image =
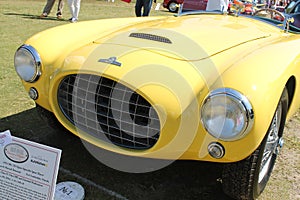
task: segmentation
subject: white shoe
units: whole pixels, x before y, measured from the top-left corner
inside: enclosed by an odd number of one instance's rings
[[[70,19],[69,20],[73,23],[74,23],[78,21],[78,19],[73,17]]]

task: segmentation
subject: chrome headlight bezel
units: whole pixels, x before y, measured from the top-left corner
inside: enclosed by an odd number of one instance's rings
[[[41,75],[41,59],[37,51],[32,46],[28,45],[21,45],[23,46],[19,47],[15,54],[14,59],[14,63],[15,69],[19,77],[24,81],[32,83],[38,80],[38,79]]]
[[[241,139],[243,137],[252,129],[254,121],[254,114],[252,106],[249,100],[243,95],[237,91],[229,88],[218,88],[220,89],[213,90],[205,99],[201,107],[200,115],[201,121],[206,131],[214,137],[224,141],[233,141]]]

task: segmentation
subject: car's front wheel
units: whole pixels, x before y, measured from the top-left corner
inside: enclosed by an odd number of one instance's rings
[[[279,151],[283,144],[283,140],[282,138],[288,107],[288,96],[287,89],[284,89],[271,123],[267,133],[264,139],[258,148],[254,152],[251,156],[239,162],[226,164],[223,169],[222,178],[222,184],[224,192],[228,195],[235,199],[251,200],[257,198],[261,193],[264,189],[268,181],[272,171],[277,156]]]

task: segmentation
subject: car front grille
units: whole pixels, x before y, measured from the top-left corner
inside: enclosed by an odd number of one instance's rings
[[[134,149],[150,149],[157,141],[160,134],[160,124],[158,116],[155,110],[148,101],[136,92],[125,86],[117,82],[107,78],[93,75],[83,74],[73,74],[64,78],[60,84],[58,90],[58,103],[62,112],[69,121],[78,129],[92,135],[97,138],[114,144],[123,147]]]

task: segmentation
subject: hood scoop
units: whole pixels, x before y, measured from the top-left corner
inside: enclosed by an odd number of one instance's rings
[[[172,41],[171,40],[167,38],[162,36],[156,35],[145,33],[132,33],[128,36],[131,37],[138,38],[148,40],[160,42],[170,44],[172,44]]]

